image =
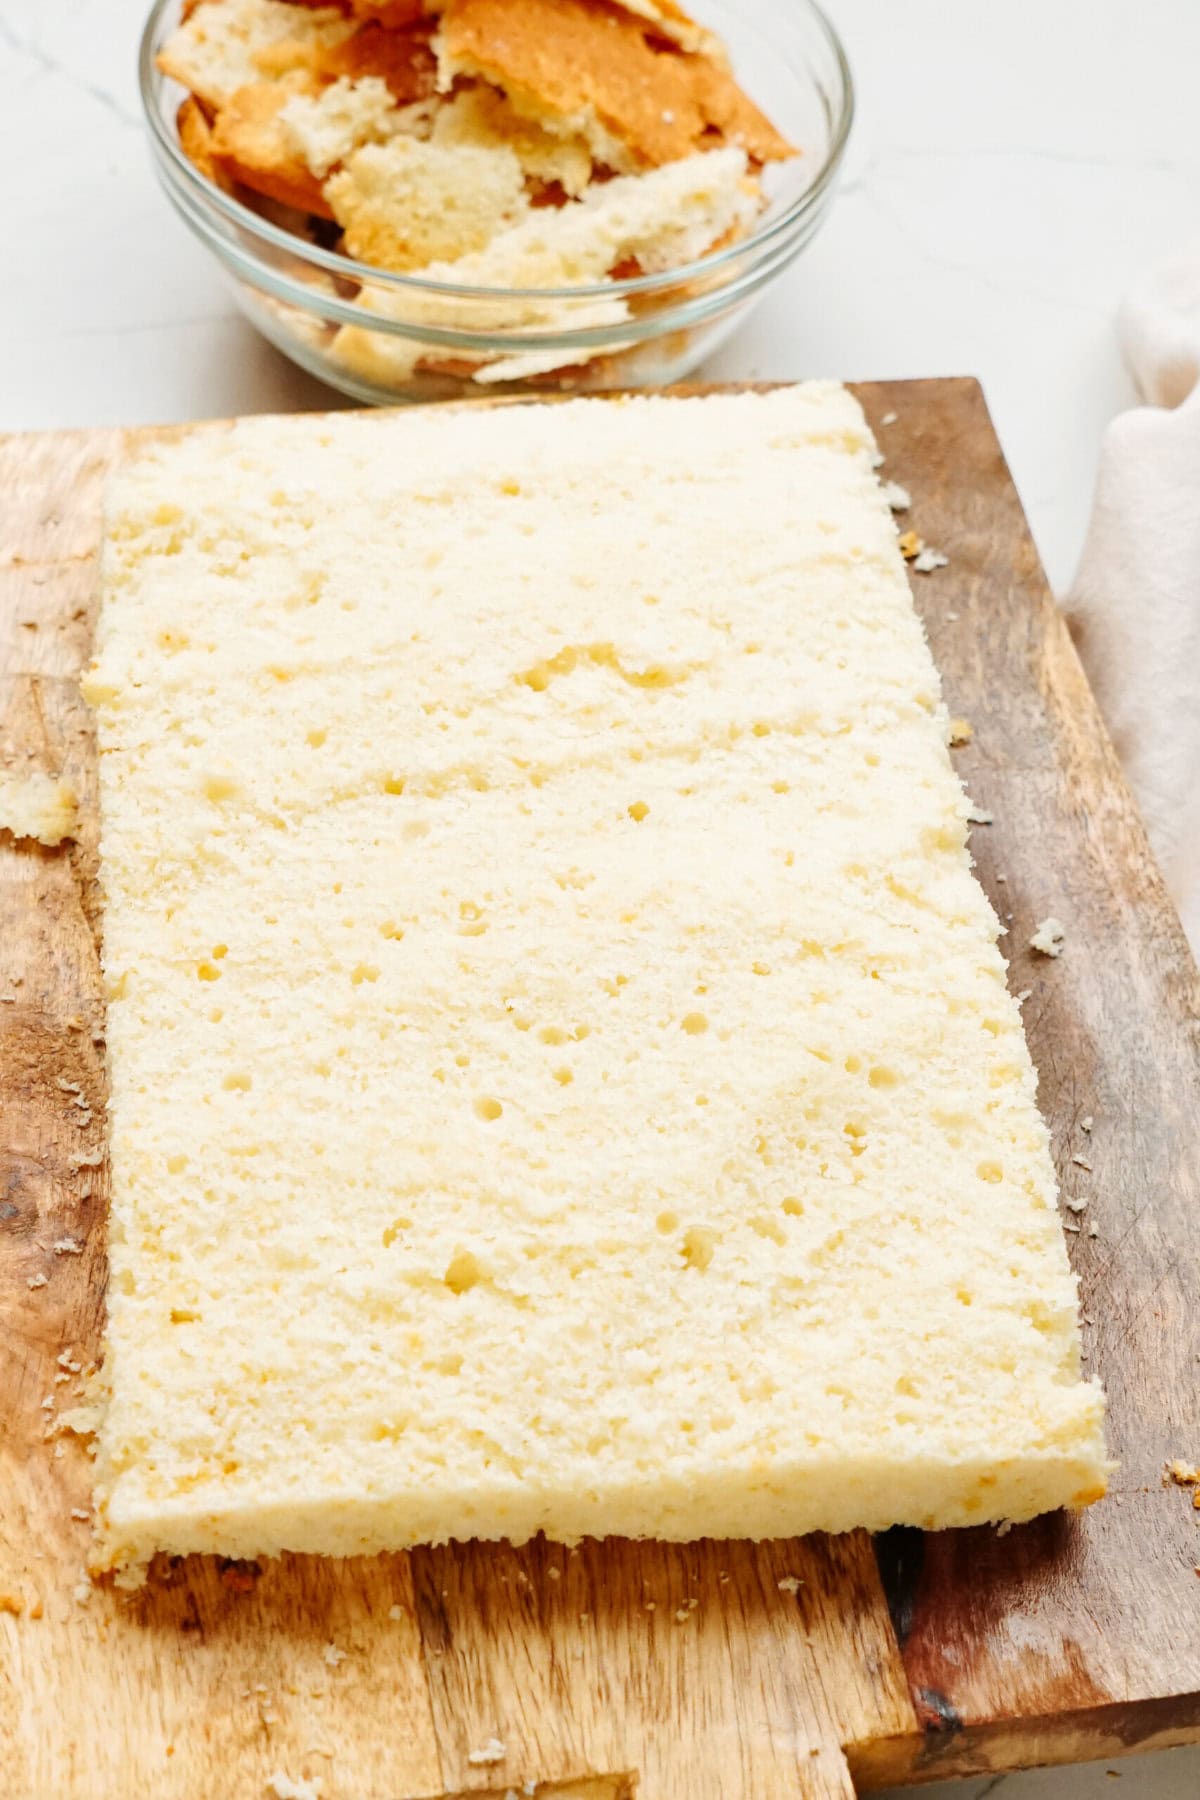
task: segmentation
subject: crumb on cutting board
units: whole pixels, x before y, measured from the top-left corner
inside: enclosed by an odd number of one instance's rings
[[[8,771],[0,771],[0,829],[6,829],[17,839],[34,840],[54,849],[66,839],[74,836],[78,828],[78,799],[74,788],[63,779],[39,772],[19,775]]]
[[[1042,920],[1029,940],[1030,948],[1042,955],[1052,958],[1058,958],[1064,946],[1066,933],[1064,925],[1055,917],[1051,916]]]
[[[477,1767],[493,1765],[503,1762],[507,1755],[506,1746],[494,1737],[482,1746],[469,1752],[467,1756],[468,1765]]]
[[[320,1778],[294,1780],[285,1773],[277,1771],[267,1778],[266,1785],[268,1793],[274,1796],[276,1800],[320,1800],[324,1784]]]

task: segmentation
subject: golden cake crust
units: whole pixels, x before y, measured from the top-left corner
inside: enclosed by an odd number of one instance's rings
[[[796,151],[737,85],[727,64],[711,54],[664,49],[646,20],[607,0],[450,0],[443,15],[439,42],[444,80],[458,73],[479,75],[505,90],[519,107],[540,119],[589,119],[626,149],[637,166],[658,165],[728,143],[740,145],[755,162],[782,160]]]

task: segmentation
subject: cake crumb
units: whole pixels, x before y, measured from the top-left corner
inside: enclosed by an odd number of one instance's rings
[[[388,1616],[391,1621],[396,1622],[402,1620],[405,1616],[405,1608],[398,1604],[393,1604],[389,1609]]]
[[[942,567],[947,566],[949,559],[944,553],[930,546],[924,546],[912,560],[912,567],[919,573],[930,573]]]
[[[962,746],[970,743],[973,738],[973,728],[969,721],[964,718],[955,718],[950,721],[949,734],[949,742],[952,747]]]
[[[972,802],[969,806],[967,814],[968,822],[987,825],[994,822],[994,815],[991,811]]]
[[[897,482],[888,482],[883,484],[882,491],[885,499],[890,509],[895,512],[906,511],[912,506],[911,495],[903,485]]]
[[[898,548],[906,561],[913,561],[924,549],[923,541],[917,533],[911,529],[898,536]]]
[[[801,1579],[793,1575],[786,1575],[778,1580],[777,1587],[780,1591],[794,1596],[800,1587],[805,1585]]]
[[[1076,1196],[1067,1199],[1065,1203],[1069,1210],[1074,1213],[1080,1213],[1086,1210],[1088,1205],[1088,1199]]]
[[[494,1765],[504,1761],[507,1754],[505,1745],[494,1737],[480,1748],[470,1751],[467,1756],[468,1764],[475,1767]]]
[[[323,1790],[323,1781],[319,1778],[293,1780],[286,1774],[278,1771],[267,1777],[266,1783],[267,1791],[274,1796],[274,1800],[319,1800]]]
[[[1071,1159],[1073,1164],[1088,1172],[1092,1172],[1092,1165],[1085,1157],[1079,1154],[1074,1154]]]
[[[9,831],[16,840],[35,840],[50,848],[57,848],[65,839],[74,838],[78,830],[78,798],[75,790],[66,780],[40,772],[18,775],[10,771],[0,770],[0,828]]]
[[[1100,1236],[1099,1227],[1095,1222],[1089,1225],[1087,1235],[1091,1238],[1096,1238]]]
[[[1092,1116],[1088,1115],[1080,1121],[1080,1129],[1084,1132],[1090,1134],[1093,1128],[1094,1120]]]
[[[1002,1520],[996,1529],[996,1535],[999,1539],[1009,1534],[1013,1528],[1013,1520]]]
[[[880,422],[881,426],[889,426],[897,421],[898,415],[895,411],[889,411],[881,418]]]
[[[43,1273],[39,1273],[27,1279],[27,1287],[32,1290],[44,1287],[48,1284],[48,1277]]]
[[[1050,916],[1041,921],[1029,941],[1030,948],[1047,957],[1056,958],[1061,954],[1065,940],[1065,927],[1057,918]]]
[[[89,1522],[91,1517],[90,1513],[87,1509],[77,1508],[72,1508],[70,1514],[71,1518],[78,1521]]]
[[[336,1667],[346,1660],[346,1653],[331,1642],[323,1647],[322,1656],[323,1660],[329,1667]]]
[[[84,1246],[72,1237],[65,1237],[56,1241],[52,1246],[54,1255],[82,1255]]]

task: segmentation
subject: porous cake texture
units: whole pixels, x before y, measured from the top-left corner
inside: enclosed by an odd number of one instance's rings
[[[107,1368],[112,1393],[98,1448],[99,1565],[137,1570],[156,1551],[355,1553],[458,1537],[769,1536],[905,1522],[930,1527],[1015,1518],[1096,1499],[1106,1483],[1100,1389],[1080,1380],[1076,1309],[1032,1068],[986,902],[965,849],[967,804],[947,753],[948,722],[856,401],[836,385],[813,384],[764,396],[636,400],[243,422],[160,444],[122,475],[110,496],[98,652],[86,685],[100,728],[113,1198]]]

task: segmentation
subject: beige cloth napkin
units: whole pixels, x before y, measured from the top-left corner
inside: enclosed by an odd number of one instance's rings
[[[1194,949],[1200,954],[1200,253],[1154,270],[1128,297],[1119,316],[1122,346],[1140,395],[1147,404],[1117,417],[1105,434],[1091,522],[1078,573],[1064,606],[1077,646],[1142,812],[1150,837]]]

